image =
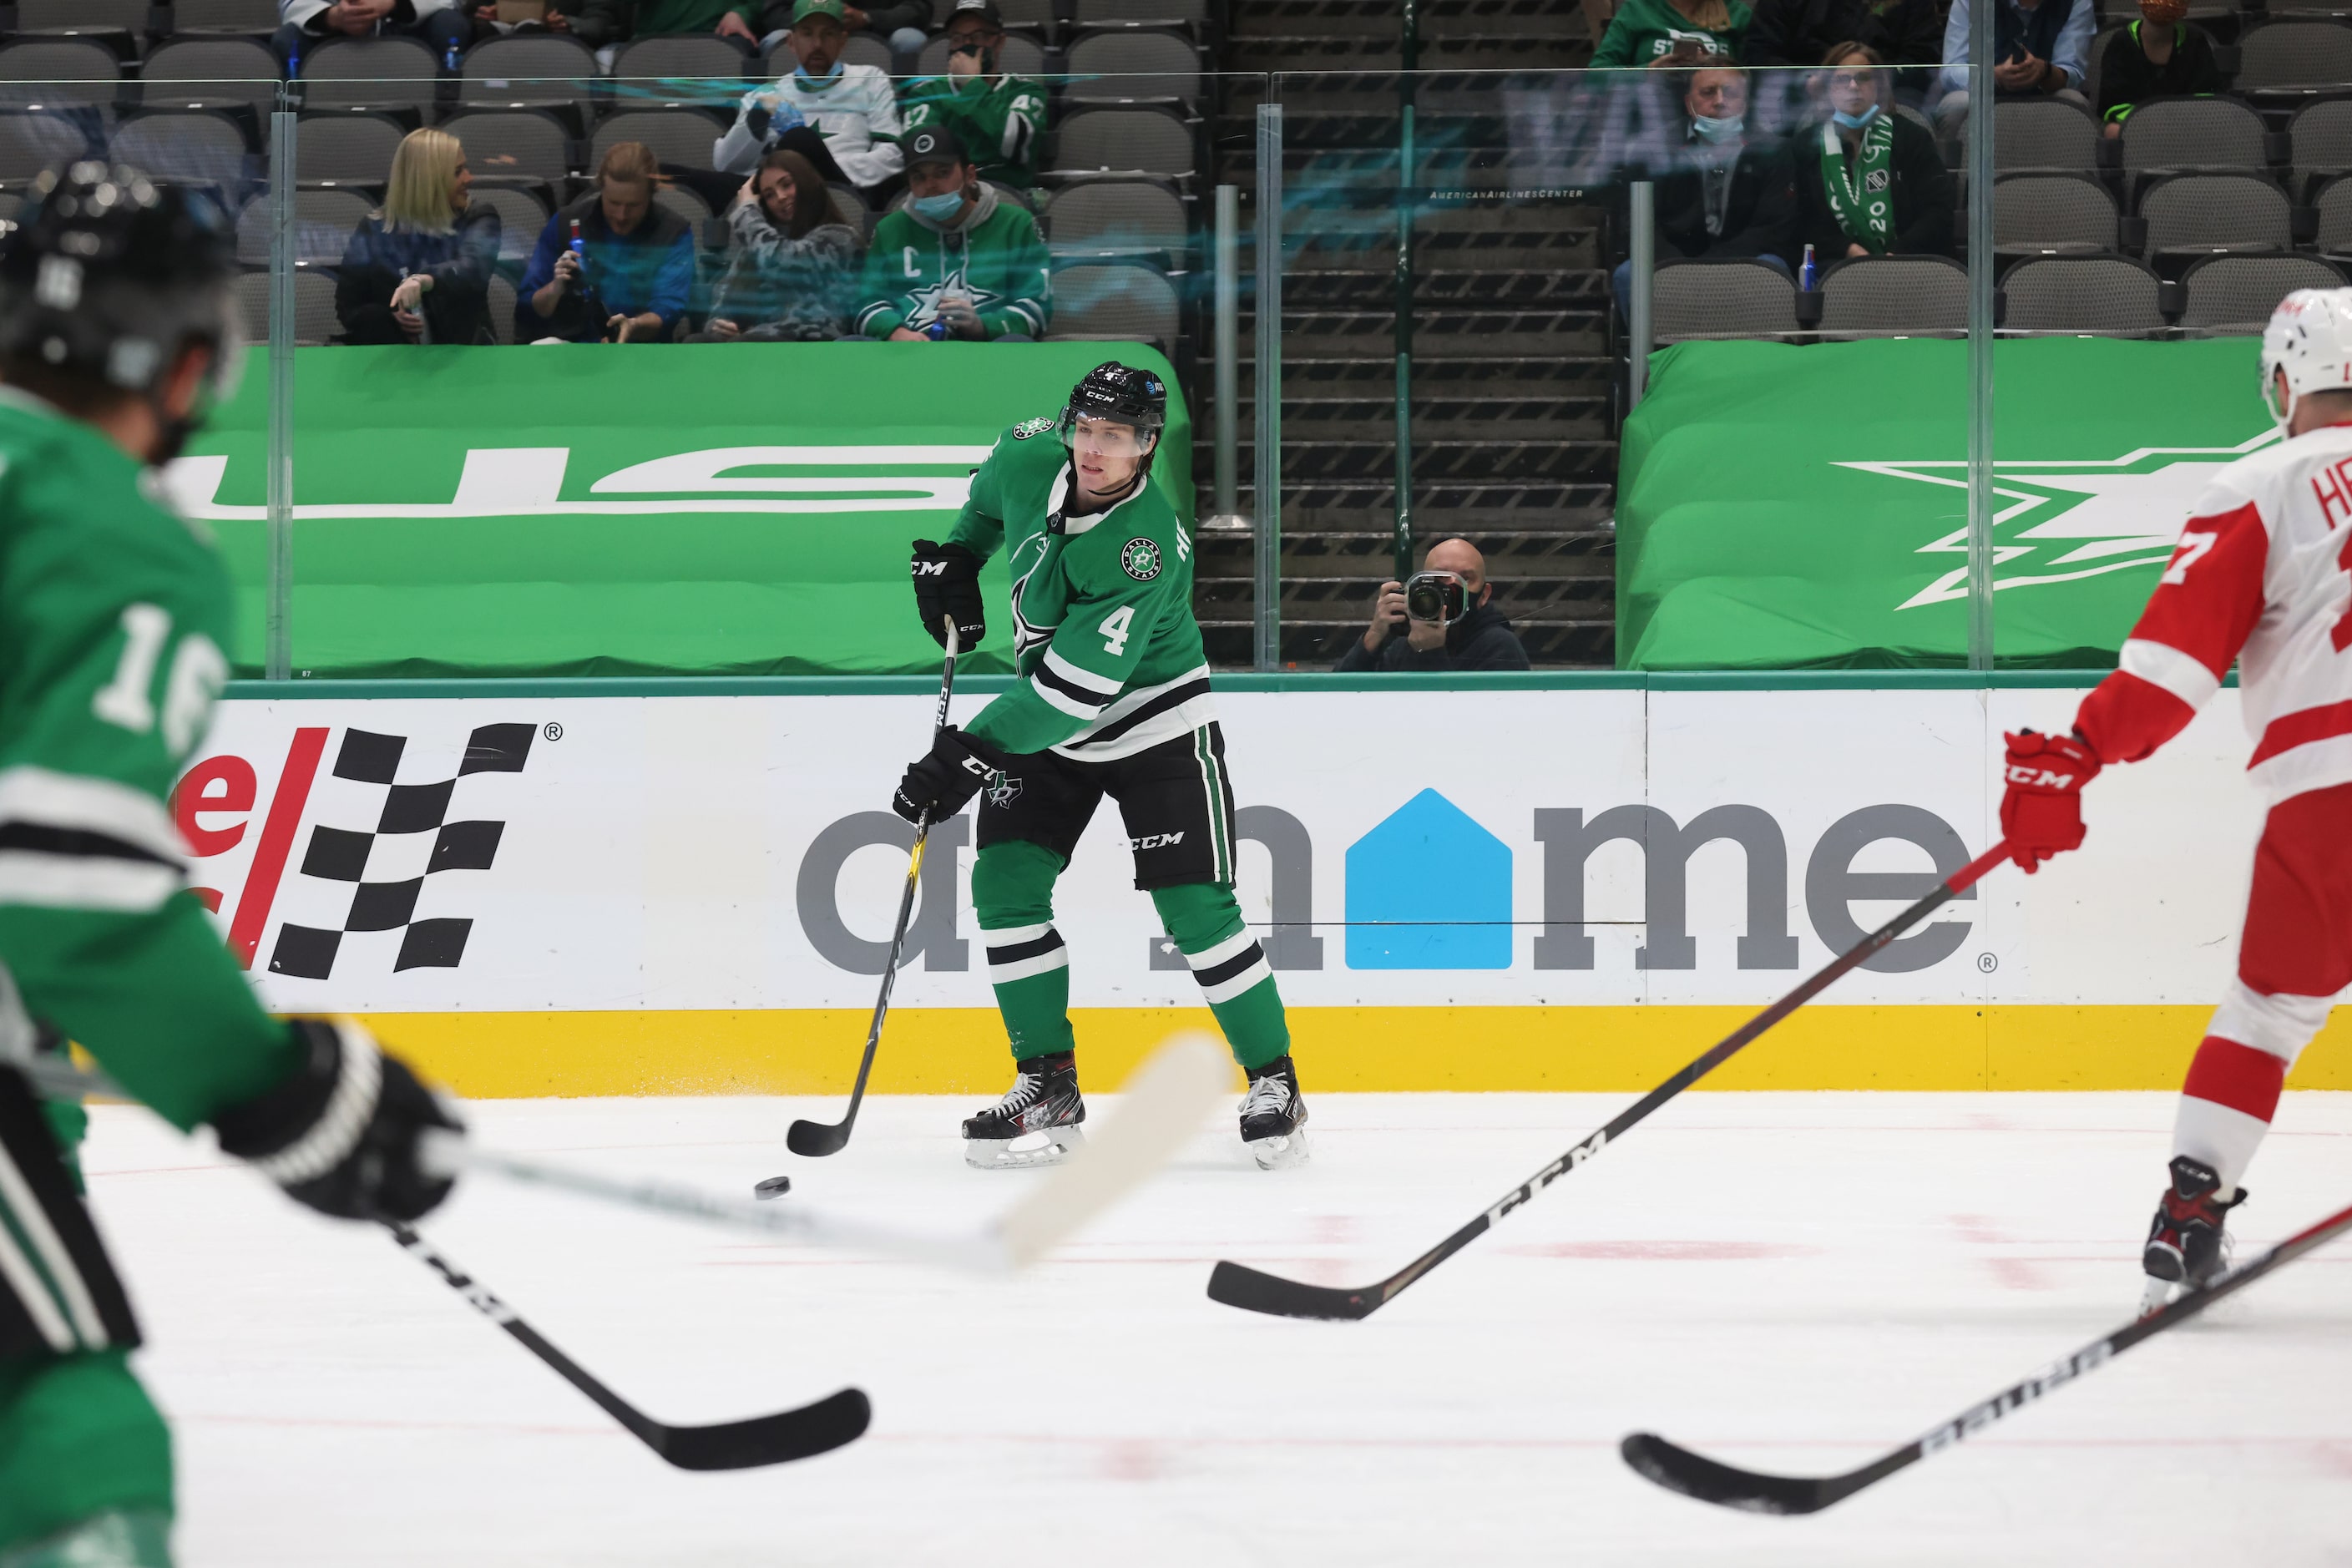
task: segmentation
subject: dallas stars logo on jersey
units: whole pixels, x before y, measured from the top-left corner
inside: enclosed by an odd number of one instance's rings
[[[938,283],[908,289],[905,293],[908,308],[906,326],[913,331],[940,320],[940,304],[943,299],[962,298],[975,312],[982,312],[1003,298],[992,290],[972,285],[968,280],[968,265],[960,265]]]
[[[1129,539],[1123,548],[1120,558],[1122,566],[1129,576],[1139,581],[1150,581],[1160,574],[1161,567],[1160,552],[1157,544],[1147,536]]]

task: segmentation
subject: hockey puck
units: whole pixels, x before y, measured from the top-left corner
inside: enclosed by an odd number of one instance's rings
[[[790,1177],[780,1175],[761,1181],[754,1186],[755,1198],[762,1200],[771,1199],[783,1194],[791,1190]]]

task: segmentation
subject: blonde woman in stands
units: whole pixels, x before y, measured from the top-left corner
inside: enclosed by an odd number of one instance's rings
[[[1624,0],[1612,17],[1591,60],[1594,68],[1684,68],[1706,64],[1739,64],[1754,12],[1745,0]]]
[[[470,174],[462,147],[452,135],[430,128],[410,132],[394,152],[382,208],[364,218],[352,233],[338,268],[336,302],[346,342],[356,344],[467,343],[493,342],[487,305],[488,285],[501,242],[501,223],[494,208],[469,206]]]

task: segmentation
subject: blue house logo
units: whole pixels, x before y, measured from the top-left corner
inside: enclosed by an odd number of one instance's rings
[[[1508,969],[1513,962],[1512,858],[1510,848],[1434,789],[1424,789],[1349,848],[1346,857],[1346,963],[1350,969]]]

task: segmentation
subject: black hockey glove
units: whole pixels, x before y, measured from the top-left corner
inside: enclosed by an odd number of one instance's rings
[[[918,822],[927,810],[933,824],[957,815],[1000,765],[980,752],[957,727],[948,726],[940,730],[929,752],[908,767],[894,796],[891,808],[907,822]]]
[[[429,1160],[422,1150],[429,1131],[462,1142],[464,1128],[399,1058],[380,1051],[367,1031],[353,1022],[303,1018],[289,1023],[303,1062],[286,1083],[212,1119],[221,1149],[252,1163],[302,1204],[337,1218],[416,1220],[446,1197],[454,1183],[454,1150],[437,1149]]]
[[[911,573],[919,615],[926,630],[944,649],[947,641],[942,621],[951,616],[956,626],[959,650],[969,653],[978,646],[985,632],[984,605],[978,581],[982,564],[978,556],[962,545],[919,540],[913,543]]]

